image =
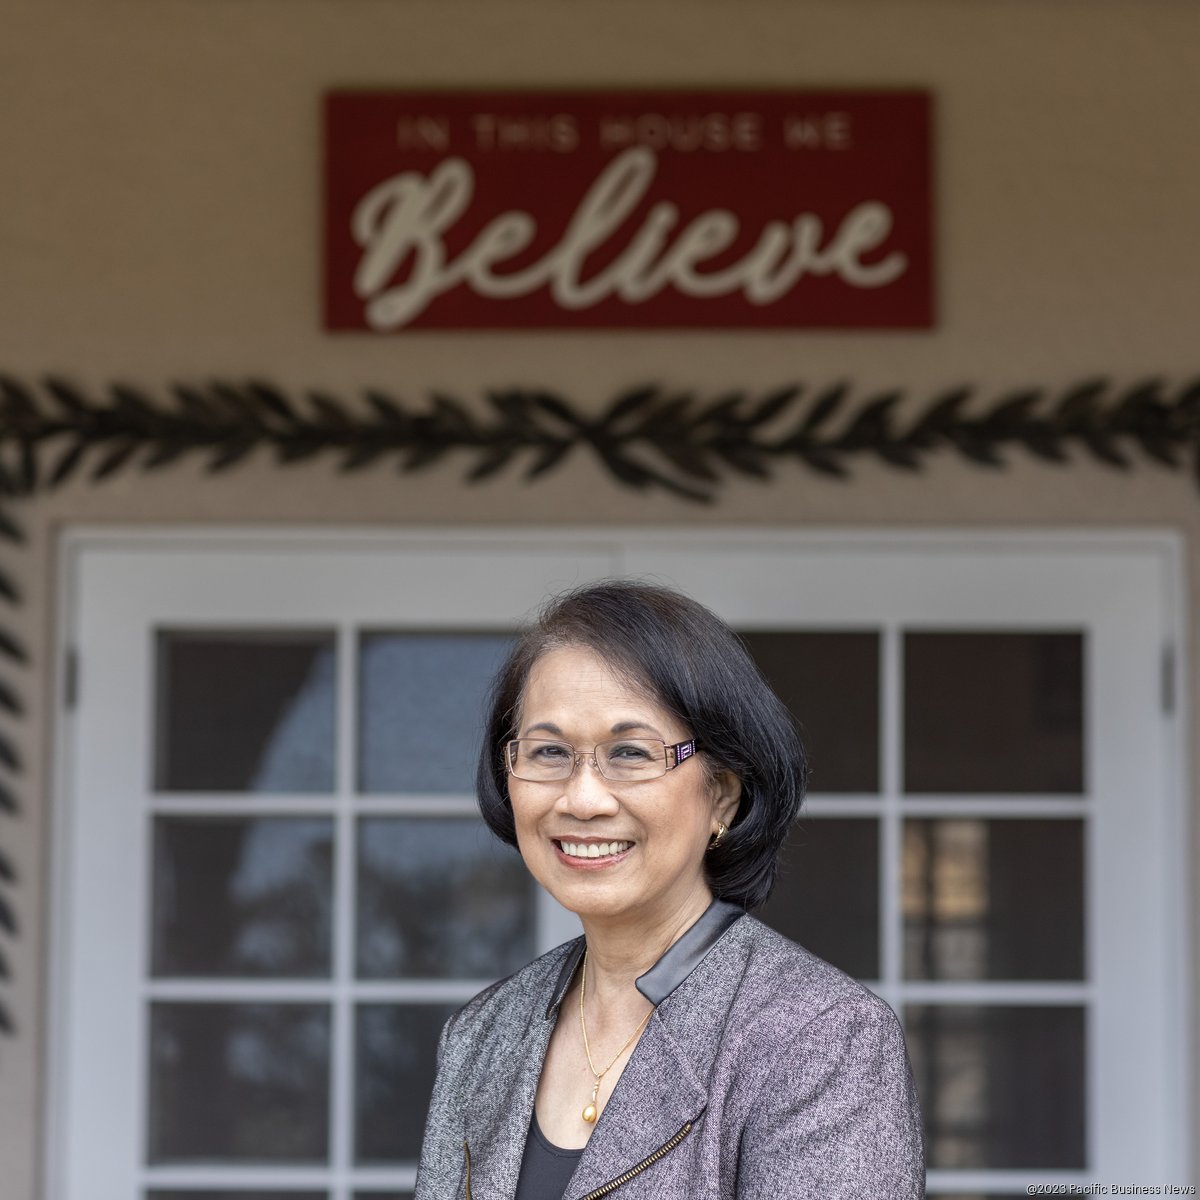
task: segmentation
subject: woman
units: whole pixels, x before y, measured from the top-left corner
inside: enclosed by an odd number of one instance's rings
[[[748,915],[772,890],[779,850],[803,798],[806,764],[793,721],[729,629],[709,611],[678,593],[642,584],[610,581],[580,589],[556,601],[519,642],[496,681],[477,773],[483,816],[499,838],[518,847],[531,873],[554,897],[580,917],[585,934],[482,992],[446,1024],[438,1049],[438,1072],[417,1181],[416,1200],[596,1200],[618,1192],[617,1200],[780,1200],[918,1200],[925,1192],[919,1112],[900,1028],[890,1008],[854,981]]]

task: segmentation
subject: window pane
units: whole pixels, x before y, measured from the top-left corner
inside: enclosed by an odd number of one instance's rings
[[[915,1005],[905,1008],[906,1034],[925,1119],[930,1169],[1084,1169],[1085,1093],[1085,1014],[1081,1006],[950,1006]]]
[[[765,676],[801,725],[804,742],[810,754],[812,766],[811,790],[815,793],[879,792],[879,635],[873,632],[809,631],[766,632],[756,631],[740,634]]]
[[[383,818],[360,819],[358,833],[357,971],[362,978],[409,977],[497,978],[510,974],[535,957],[536,893],[534,882],[516,851],[502,844],[475,818]]]
[[[154,785],[161,791],[328,792],[334,780],[335,655],[333,634],[270,631],[229,633],[160,630],[157,639],[157,762]]]
[[[903,900],[905,927],[905,978],[956,980],[991,979],[1050,980],[1083,979],[1084,970],[1083,824],[1077,820],[943,820],[909,819],[904,825]]]
[[[904,640],[904,790],[913,793],[1081,793],[1083,789],[1083,636],[1078,633],[906,633]]]
[[[272,818],[158,817],[154,824],[153,972],[158,975],[253,976],[328,976],[330,969],[332,822],[326,819]]]
[[[149,1156],[152,1163],[188,1161],[313,1162],[327,1159],[330,1016],[326,1006],[293,1004],[157,1003],[151,1006],[150,1051]]]
[[[356,1012],[355,1113],[355,1159],[358,1164],[416,1160],[419,1155],[424,1125],[436,1069],[436,1049],[442,1027],[458,1006],[360,1004]]]
[[[859,979],[879,978],[879,936],[878,821],[864,818],[837,819],[809,818],[793,828],[785,845],[775,890],[759,915],[767,924]]]
[[[360,647],[360,705],[359,788],[364,792],[473,793],[476,758],[480,747],[485,700],[491,680],[511,646],[511,636],[503,633],[376,633],[362,635]]]
[[[167,1190],[155,1189],[146,1193],[147,1200],[328,1200],[328,1193],[323,1191],[285,1191],[273,1190],[269,1191],[189,1190]]]

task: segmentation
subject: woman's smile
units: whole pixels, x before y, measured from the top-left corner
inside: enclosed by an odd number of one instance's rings
[[[620,839],[598,840],[590,838],[573,838],[551,839],[561,861],[569,868],[591,870],[602,869],[624,861],[635,846],[634,841]]]

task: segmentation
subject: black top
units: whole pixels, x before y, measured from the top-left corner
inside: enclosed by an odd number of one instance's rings
[[[548,1141],[538,1125],[535,1110],[531,1121],[514,1200],[563,1200],[567,1186],[584,1149],[566,1149],[555,1146]]]

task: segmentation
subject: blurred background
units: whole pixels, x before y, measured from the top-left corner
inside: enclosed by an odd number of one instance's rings
[[[0,0],[0,149],[8,174],[0,209],[3,514],[24,536],[3,538],[4,773],[15,811],[0,812],[1,884],[0,1191],[7,1200],[389,1200],[410,1196],[438,1028],[452,1008],[575,929],[474,817],[471,775],[484,686],[518,624],[553,590],[613,572],[681,585],[732,622],[803,726],[814,760],[813,795],[764,918],[879,991],[902,1014],[927,1116],[931,1195],[967,1200],[1024,1194],[1029,1183],[1184,1185],[1197,1182],[1196,785],[1191,771],[1200,503],[1192,467],[1200,194],[1200,8],[1182,0],[600,0],[567,5],[540,0]],[[922,89],[932,97],[934,320],[926,328],[408,330],[391,336],[324,328],[322,99],[332,89],[395,90]],[[844,382],[842,420],[889,391],[898,427],[959,386],[969,414],[1032,390],[1062,461],[1005,443],[991,467],[945,442],[904,471],[875,453],[847,459],[844,480],[780,460],[767,480],[722,460],[705,505],[662,487],[629,487],[585,445],[532,481],[513,465],[470,483],[478,458],[457,449],[407,473],[386,453],[340,471],[332,413],[312,453],[286,465],[250,443],[217,474],[195,431],[151,470],[103,423],[121,384],[167,409],[175,386],[253,381],[333,397],[352,425],[372,388],[418,410],[436,390],[475,417],[494,388],[553,392],[585,423],[643,384],[708,401],[802,384],[801,400]],[[1095,421],[1150,380],[1159,388],[1092,437],[1056,404],[1096,379]],[[83,468],[63,467],[53,420],[92,432]]]

